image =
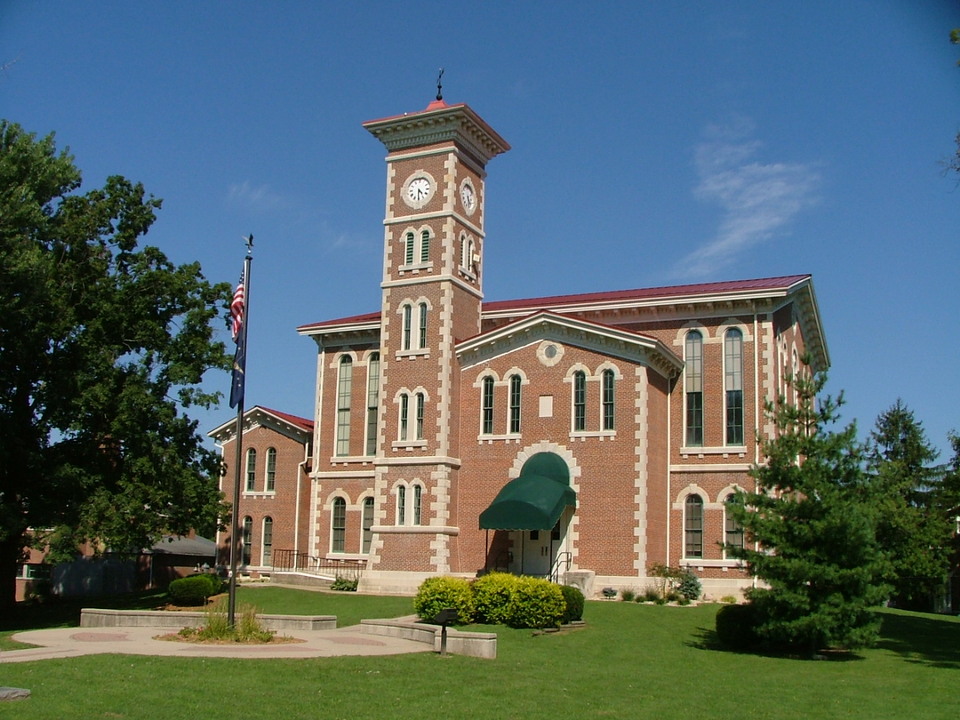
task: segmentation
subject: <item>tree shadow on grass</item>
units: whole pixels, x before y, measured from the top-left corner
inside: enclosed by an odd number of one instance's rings
[[[715,630],[703,627],[698,627],[692,639],[685,644],[689,647],[704,650],[739,655],[748,655],[766,658],[807,661],[812,660],[836,662],[847,662],[864,660],[862,656],[853,651],[837,650],[822,651],[813,657],[799,654],[793,651],[767,648],[732,648],[720,642]]]
[[[81,609],[93,607],[116,609],[155,609],[163,603],[167,592],[154,590],[114,596],[62,599],[54,598],[41,602],[18,603],[10,610],[0,614],[0,631],[12,631],[79,626]]]
[[[884,611],[880,614],[882,619],[881,636],[877,647],[896,653],[909,662],[925,664],[933,667],[960,669],[960,623],[951,618],[904,611]]]

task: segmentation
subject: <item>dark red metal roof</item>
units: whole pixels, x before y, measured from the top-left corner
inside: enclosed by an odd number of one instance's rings
[[[285,421],[306,431],[312,432],[314,428],[314,421],[309,419],[286,413],[262,406],[256,406],[261,410],[277,417]]]

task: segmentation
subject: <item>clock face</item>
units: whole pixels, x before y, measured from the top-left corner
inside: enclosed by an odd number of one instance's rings
[[[417,204],[424,202],[429,198],[431,187],[429,180],[424,177],[419,177],[412,180],[407,187],[407,195],[410,201]]]
[[[474,189],[472,185],[468,183],[464,183],[462,186],[460,191],[462,204],[468,213],[472,213],[476,206],[476,197]]]

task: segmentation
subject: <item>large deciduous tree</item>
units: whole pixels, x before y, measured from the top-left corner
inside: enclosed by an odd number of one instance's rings
[[[175,266],[156,248],[137,244],[153,223],[160,201],[146,195],[141,185],[111,176],[103,188],[80,194],[81,175],[67,151],[57,152],[52,134],[40,140],[9,121],[0,121],[0,605],[14,602],[16,570],[26,542],[57,527],[70,542],[85,538],[121,551],[144,547],[164,532],[183,533],[196,526],[212,527],[222,509],[216,482],[217,458],[203,444],[195,422],[182,413],[190,405],[209,406],[218,399],[199,385],[206,370],[230,367],[224,346],[214,338],[213,323],[226,307],[230,287],[208,283],[197,263]]]
[[[742,502],[730,503],[727,509],[744,528],[749,542],[742,547],[727,546],[727,552],[744,560],[751,572],[766,584],[750,592],[747,600],[753,608],[757,635],[771,646],[796,648],[811,655],[824,648],[857,648],[874,642],[879,623],[871,609],[885,599],[887,590],[882,583],[885,562],[876,540],[877,513],[863,468],[863,449],[856,439],[855,425],[834,431],[841,400],[818,399],[826,378],[820,373],[792,378],[797,398],[795,405],[781,399],[776,405],[768,404],[767,412],[777,428],[773,436],[761,441],[765,462],[752,470],[756,483],[755,492],[743,493]]]
[[[932,464],[939,454],[928,441],[921,423],[915,419],[914,414],[898,399],[895,405],[879,416],[871,436],[868,458],[868,470],[879,510],[877,538],[890,563],[888,581],[893,589],[893,597],[899,605],[927,609],[934,594],[942,591],[948,568],[950,538],[953,527],[942,504],[939,490],[943,469]]]

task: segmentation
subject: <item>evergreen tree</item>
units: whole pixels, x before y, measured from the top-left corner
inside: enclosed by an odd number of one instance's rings
[[[900,606],[929,609],[933,594],[942,590],[947,571],[951,525],[937,498],[942,469],[932,465],[939,453],[928,442],[922,426],[899,398],[895,405],[879,416],[871,436],[868,467],[879,512],[877,538],[890,563],[887,580],[893,588],[892,595]]]
[[[196,263],[174,267],[156,247],[138,247],[139,238],[149,230],[161,203],[122,177],[109,177],[104,187],[80,195],[81,174],[66,151],[57,154],[52,135],[39,140],[13,123],[0,121],[0,504],[0,606],[14,602],[16,574],[24,546],[41,531],[61,527],[70,547],[78,539],[89,539],[118,550],[140,549],[165,533],[213,526],[222,508],[217,483],[218,460],[182,409],[192,404],[209,407],[218,397],[201,389],[201,378],[208,369],[230,367],[224,346],[213,339],[213,321],[226,310],[229,286],[208,284]]]
[[[749,570],[767,585],[749,592],[748,600],[754,612],[757,636],[771,646],[797,648],[812,655],[823,648],[854,648],[870,645],[877,636],[879,621],[870,609],[884,600],[887,592],[882,580],[885,564],[875,537],[877,514],[863,468],[863,449],[857,441],[855,425],[834,431],[842,398],[836,402],[828,397],[817,403],[827,376],[821,373],[791,378],[798,399],[794,406],[781,397],[779,404],[768,403],[766,410],[776,429],[776,435],[761,442],[766,462],[752,469],[757,491],[743,494],[740,502],[727,506],[744,528],[749,542],[742,548],[727,546],[727,552],[744,560]]]

